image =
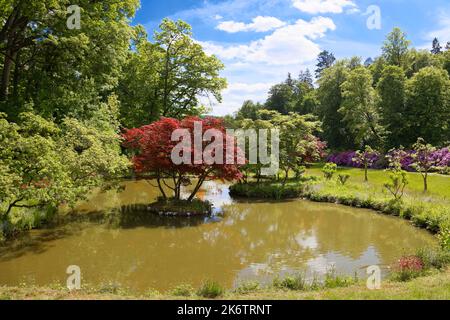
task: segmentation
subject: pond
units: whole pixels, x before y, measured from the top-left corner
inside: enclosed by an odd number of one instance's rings
[[[301,200],[273,202],[253,201],[233,201],[228,195],[228,185],[218,182],[207,182],[199,194],[200,198],[214,202],[216,215],[208,218],[179,218],[137,214],[135,220],[129,213],[123,216],[111,214],[105,217],[91,212],[113,212],[113,208],[127,206],[131,212],[134,204],[150,203],[159,194],[149,181],[124,182],[124,191],[100,192],[78,206],[77,211],[90,218],[59,224],[50,228],[32,231],[0,248],[0,285],[17,285],[21,283],[30,283],[38,285],[65,284],[67,277],[66,270],[69,265],[76,265],[81,268],[82,282],[97,286],[112,284],[143,292],[149,289],[167,290],[177,285],[187,283],[198,287],[203,280],[214,280],[229,288],[243,281],[254,280],[266,283],[276,277],[298,272],[319,276],[333,268],[341,274],[365,276],[366,266],[379,265],[386,272],[386,267],[396,261],[401,255],[413,252],[418,248],[436,245],[434,237],[425,231],[414,228],[407,221],[378,214],[369,210],[351,208],[332,204],[321,204]]]

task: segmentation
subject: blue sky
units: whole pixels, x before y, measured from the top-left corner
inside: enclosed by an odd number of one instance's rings
[[[267,92],[270,86],[285,79],[288,71],[295,75],[308,67],[313,72],[317,53],[323,50],[330,50],[338,58],[357,56],[365,58],[379,56],[381,45],[387,33],[397,26],[407,33],[414,47],[421,49],[430,47],[432,39],[437,36],[443,45],[450,40],[450,2],[445,0],[257,0],[141,0],[141,8],[132,24],[143,24],[151,35],[163,18],[183,19],[192,25],[195,39],[200,42],[208,53],[215,54],[223,61],[226,67],[222,75],[228,79],[228,89],[223,92],[224,101],[220,104],[213,101],[206,103],[212,110],[212,114],[221,115],[230,114],[236,111],[244,100],[250,99],[263,102],[267,97]],[[367,12],[372,5],[380,8],[381,28],[371,29],[367,28],[367,21],[374,17],[374,11]]]

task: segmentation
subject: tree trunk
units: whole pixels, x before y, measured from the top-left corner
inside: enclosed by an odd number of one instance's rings
[[[289,169],[285,170],[285,175],[284,179],[282,183],[283,187],[284,187],[288,179],[289,173]]]
[[[158,175],[157,181],[159,189],[165,201],[166,199],[167,201],[167,196],[161,184],[161,179]]]
[[[0,101],[6,101],[9,94],[9,88],[11,76],[11,72],[13,67],[15,58],[17,57],[17,51],[13,53],[11,49],[7,49],[6,54],[4,59],[4,63],[1,80],[0,91]]]
[[[191,194],[188,199],[188,202],[192,202],[195,196],[198,192],[203,184],[206,178],[206,175],[205,177],[201,177],[198,182],[194,190]]]
[[[15,67],[13,81],[13,91],[12,93],[13,101],[17,101],[18,99],[19,94],[18,89],[20,74],[20,52],[18,52],[16,58],[15,63]]]
[[[423,176],[424,182],[424,192],[425,194],[428,190],[428,183],[427,179],[428,177],[428,173],[427,173]]]
[[[365,168],[365,182],[368,182],[368,167],[366,163]]]

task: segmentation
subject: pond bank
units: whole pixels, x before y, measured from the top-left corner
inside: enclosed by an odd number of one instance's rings
[[[381,299],[390,300],[450,300],[450,268],[444,272],[436,272],[430,275],[412,280],[408,282],[398,282],[388,281],[382,282],[382,288],[379,290],[368,290],[365,284],[362,283],[344,288],[329,289],[307,292],[282,290],[278,289],[263,289],[243,294],[232,291],[227,292],[219,299],[228,300],[240,299],[247,300],[315,300],[377,300]],[[126,299],[127,300],[143,299],[150,300],[196,300],[205,298],[197,296],[182,297],[169,294],[162,294],[155,291],[149,293],[145,295],[135,295],[125,292],[119,292],[105,293],[95,289],[70,292],[66,289],[60,288],[28,287],[0,287],[0,300],[18,299],[39,300],[118,300]]]

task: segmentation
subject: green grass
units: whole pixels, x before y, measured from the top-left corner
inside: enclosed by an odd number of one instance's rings
[[[177,286],[170,291],[171,294],[175,296],[184,297],[188,297],[192,295],[194,291],[193,287],[190,285],[186,284],[182,284],[182,285]]]
[[[363,280],[359,282],[348,286],[335,288],[326,288],[310,291],[303,291],[280,289],[272,287],[260,288],[243,292],[232,290],[221,293],[220,299],[229,300],[450,300],[450,268],[442,272],[431,271],[426,276],[417,278],[407,282],[383,281],[380,290],[368,290]],[[193,300],[210,299],[210,298],[197,295],[186,297],[177,296],[170,293],[160,293],[155,291],[142,295],[107,293],[102,293],[92,290],[85,290],[70,292],[65,289],[53,289],[38,287],[0,287],[0,299],[14,299],[18,300],[31,299],[52,300],[56,299],[89,300],[131,299],[166,300],[189,299]]]
[[[406,189],[407,195],[408,197],[428,200],[430,197],[437,198],[441,201],[450,202],[450,176],[435,174],[431,174],[428,179],[429,188],[429,192],[426,194],[423,193],[423,179],[420,173],[416,173],[408,172],[407,175],[409,183]],[[383,186],[388,179],[388,173],[383,170],[369,170],[368,176],[369,180],[368,184],[364,182],[364,170],[355,168],[345,168],[339,167],[336,175],[339,174],[348,174],[350,177],[348,184],[363,190],[371,189],[371,191],[382,192]],[[316,164],[311,168],[307,169],[306,174],[321,177],[323,176],[322,169],[323,164]]]
[[[224,294],[225,290],[219,283],[213,281],[209,281],[209,280],[204,282],[200,288],[198,289],[197,294],[200,297],[213,299],[221,296]]]

